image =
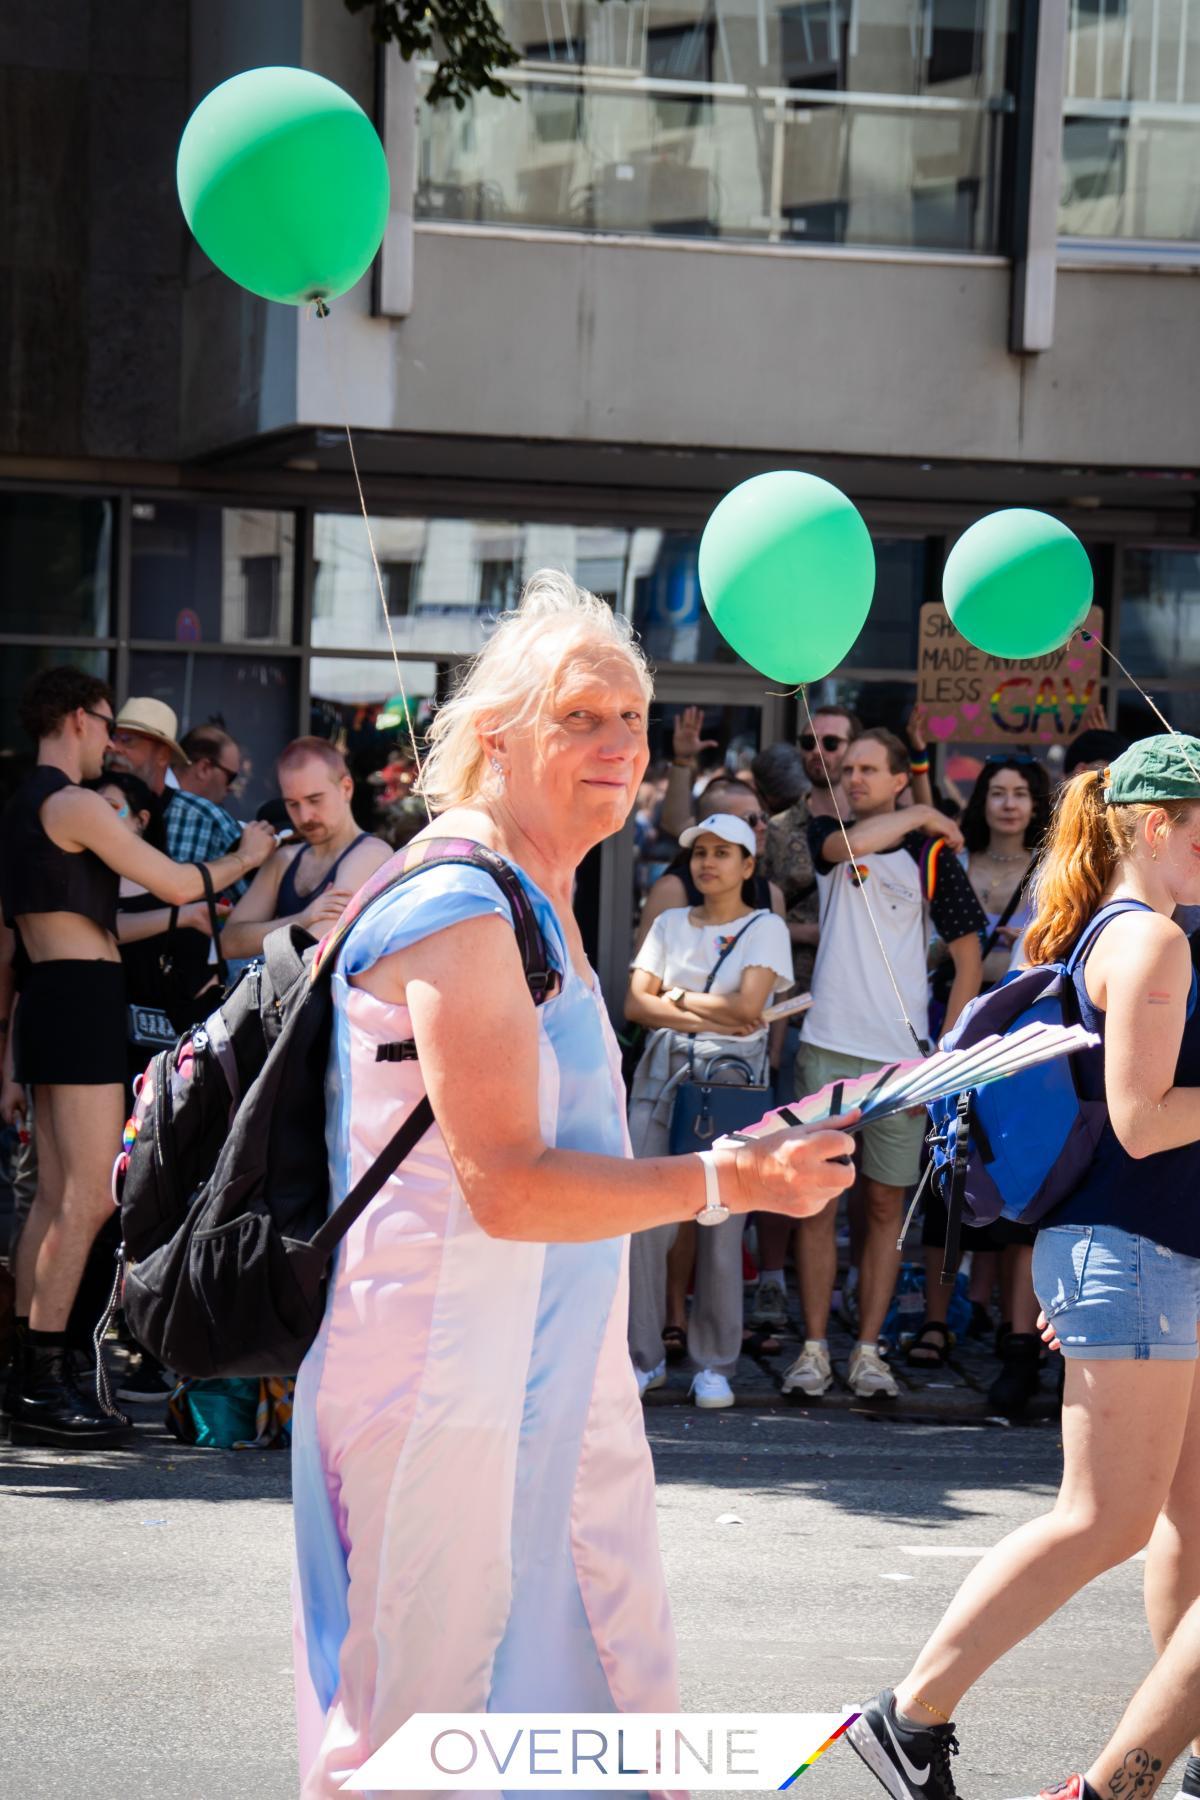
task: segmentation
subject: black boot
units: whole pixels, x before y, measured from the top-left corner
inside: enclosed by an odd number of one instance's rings
[[[10,1363],[6,1372],[0,1403],[0,1417],[7,1419],[10,1414],[13,1400],[23,1380],[28,1353],[28,1318],[18,1317],[15,1321]]]
[[[121,1414],[107,1415],[94,1393],[78,1387],[69,1351],[63,1341],[47,1346],[35,1340],[44,1334],[34,1334],[34,1340],[28,1343],[22,1374],[6,1395],[12,1444],[51,1445],[60,1447],[111,1448],[127,1442],[131,1434],[128,1420]]]
[[[1009,1332],[1005,1338],[1001,1355],[1001,1371],[987,1392],[989,1405],[998,1413],[1006,1417],[1018,1417],[1024,1412],[1029,1400],[1039,1391],[1039,1369],[1042,1344],[1037,1334]]]

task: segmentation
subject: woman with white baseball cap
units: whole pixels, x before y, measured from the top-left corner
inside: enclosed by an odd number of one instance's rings
[[[742,886],[755,870],[756,839],[751,826],[732,814],[714,813],[680,835],[680,846],[690,851],[690,873],[701,895],[699,906],[672,908],[658,915],[633,961],[624,1016],[649,1028],[650,1035],[632,1083],[628,1120],[634,1152],[638,1157],[658,1157],[669,1151],[671,1118],[677,1091],[692,1069],[702,1077],[720,1058],[733,1056],[748,1066],[755,1084],[766,1080],[768,1029],[761,1016],[773,992],[793,982],[790,940],[785,922],[772,912],[746,906]],[[698,1233],[694,1300],[687,1331],[687,1350],[696,1371],[692,1390],[697,1406],[719,1409],[735,1402],[729,1378],[736,1368],[742,1342],[742,1220],[732,1218]],[[670,1224],[633,1235],[630,1261],[630,1349],[642,1394],[665,1381],[666,1263],[678,1226]]]

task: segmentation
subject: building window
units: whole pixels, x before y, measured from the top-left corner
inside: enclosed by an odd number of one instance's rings
[[[274,641],[278,630],[280,559],[277,555],[254,555],[241,558],[242,578],[244,586],[244,634],[247,640]]]
[[[1012,41],[1012,0],[923,0],[922,5],[869,8],[808,0],[762,0],[754,12],[699,0],[635,0],[623,9],[586,0],[562,7],[560,29],[548,38],[549,14],[539,0],[504,0],[499,15],[524,58],[507,76],[522,104],[480,94],[463,110],[422,107],[417,205],[420,216],[542,227],[984,251],[995,251]]]
[[[1059,233],[1068,238],[1179,243],[1200,243],[1200,8],[1161,0],[1070,0]]]
[[[509,559],[488,559],[479,564],[479,606],[481,611],[496,613],[513,610],[519,598],[521,584],[519,571],[516,563]]]
[[[389,619],[410,617],[413,611],[419,565],[410,561],[390,561],[380,565]]]
[[[96,638],[110,634],[114,504],[111,500],[13,492],[0,494],[0,634],[34,631],[45,636]]]
[[[132,508],[130,589],[132,638],[181,644],[222,642],[285,645],[292,642],[295,524],[292,512],[155,500],[137,501]]]

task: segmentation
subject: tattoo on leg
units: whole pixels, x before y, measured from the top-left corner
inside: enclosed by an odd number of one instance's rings
[[[1171,1004],[1173,997],[1169,992],[1161,990],[1149,990],[1146,1001],[1151,1005],[1162,1005]]]
[[[1161,1759],[1152,1757],[1145,1748],[1135,1748],[1126,1753],[1121,1766],[1112,1777],[1108,1785],[1108,1793],[1116,1800],[1139,1800],[1143,1796],[1151,1794],[1163,1766]]]

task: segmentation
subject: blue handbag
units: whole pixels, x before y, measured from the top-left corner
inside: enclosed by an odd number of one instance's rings
[[[695,1038],[689,1044],[687,1077],[678,1086],[673,1102],[669,1135],[669,1153],[673,1155],[699,1151],[707,1147],[714,1138],[756,1123],[774,1102],[771,1086],[756,1079],[755,1071],[746,1058],[728,1052],[711,1058],[700,1078],[695,1073]],[[756,913],[724,947],[705,983],[704,992],[710,992],[721,965],[762,913]]]

